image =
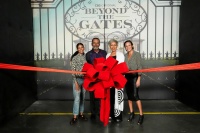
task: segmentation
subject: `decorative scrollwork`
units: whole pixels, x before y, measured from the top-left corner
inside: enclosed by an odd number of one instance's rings
[[[117,39],[118,41],[122,41],[126,39],[127,37],[130,38],[135,36],[141,32],[142,32],[146,25],[147,21],[147,14],[144,9],[143,7],[142,7],[137,3],[133,1],[129,0],[119,0],[115,3],[104,5],[106,4],[101,2],[103,1],[95,1],[95,3],[91,0],[80,0],[80,1],[70,7],[65,14],[65,25],[69,32],[70,32],[74,35],[84,40],[88,40],[92,36],[100,36],[108,38],[111,34],[116,33],[119,31],[122,33],[112,37],[113,38]],[[119,36],[123,35],[123,37]]]

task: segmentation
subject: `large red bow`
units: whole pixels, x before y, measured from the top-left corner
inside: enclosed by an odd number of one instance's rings
[[[128,72],[128,68],[125,62],[119,63],[118,65],[118,61],[112,57],[109,57],[106,59],[102,57],[100,58],[95,58],[94,61],[93,65],[89,64],[90,63],[85,63],[82,70],[84,72],[86,72],[84,79],[83,87],[87,90],[90,91],[94,91],[95,98],[99,98],[101,99],[100,108],[100,119],[104,124],[105,127],[108,124],[110,112],[110,88],[113,87],[120,89],[124,87],[127,81],[125,77],[122,75],[127,72]]]

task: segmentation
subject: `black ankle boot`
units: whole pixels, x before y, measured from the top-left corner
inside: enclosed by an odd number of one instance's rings
[[[135,115],[134,112],[131,112],[129,115],[128,121],[132,122],[130,121],[132,121],[132,118],[133,120]]]
[[[77,123],[78,119],[76,118],[72,118],[70,122],[70,125],[73,125]]]
[[[79,114],[78,118],[82,120],[87,121],[88,119],[85,115],[81,115]]]
[[[142,125],[144,117],[144,115],[139,115],[138,125]]]

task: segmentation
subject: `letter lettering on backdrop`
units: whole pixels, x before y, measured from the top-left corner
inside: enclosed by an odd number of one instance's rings
[[[87,20],[84,20],[80,21],[79,25],[81,29],[88,29],[89,27],[88,21]]]
[[[123,37],[118,36],[118,41],[123,41],[124,37],[126,37],[130,38],[131,37],[135,36],[138,34],[145,28],[146,24],[147,15],[144,9],[137,3],[131,0],[122,0],[124,1],[112,0],[106,1],[106,3],[103,2],[105,1],[97,0],[82,0],[84,1],[80,1],[68,9],[66,13],[65,14],[65,25],[68,30],[74,35],[79,38],[84,40],[89,41],[91,40],[91,36],[99,36],[101,35],[107,37],[104,39],[108,40],[111,38],[108,38],[114,35],[115,37],[120,31],[120,35],[123,36]]]
[[[91,29],[100,29],[100,28],[97,22],[95,20],[91,27]]]
[[[124,23],[124,28],[131,28],[132,26],[132,20],[125,20]]]

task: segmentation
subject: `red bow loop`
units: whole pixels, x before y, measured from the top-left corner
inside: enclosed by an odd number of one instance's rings
[[[120,89],[124,87],[127,81],[125,77],[123,75],[119,74],[117,75],[116,75],[113,77],[114,85],[115,88]]]
[[[124,74],[124,73],[129,71],[128,68],[127,64],[125,62],[121,62],[123,63],[119,63],[118,65],[115,65],[111,71],[111,75],[114,76],[120,74]]]
[[[107,67],[104,63],[100,63],[96,65],[95,68],[97,71],[104,71],[108,68]]]
[[[117,60],[110,56],[110,57],[107,58],[105,62],[104,62],[107,67],[111,69],[110,70],[115,66],[117,65],[118,61]]]
[[[88,71],[86,73],[87,76],[92,79],[96,79],[98,77],[99,73],[97,70],[92,67],[93,68],[88,69]]]
[[[84,72],[88,70],[88,69],[93,68],[93,65],[89,64],[90,63],[86,63],[83,65],[82,72]]]
[[[95,81],[88,78],[85,78],[83,84],[83,86],[86,90],[90,91],[94,91],[96,89],[92,86],[97,82],[93,82]]]
[[[95,58],[93,63],[94,65],[95,68],[96,66],[96,65],[100,63],[104,63],[105,62],[105,58],[101,57],[99,58]]]

